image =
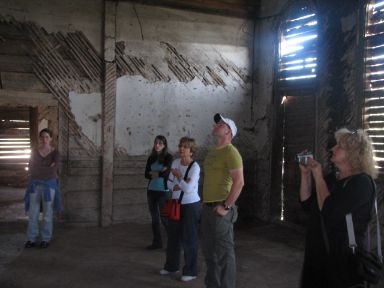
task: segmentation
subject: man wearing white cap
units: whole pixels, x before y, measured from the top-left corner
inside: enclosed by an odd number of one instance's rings
[[[237,219],[237,207],[235,203],[241,192],[244,183],[242,158],[236,147],[232,145],[232,138],[237,134],[237,128],[233,120],[224,117],[220,114],[215,114],[214,119],[215,123],[213,127],[212,132],[215,142],[215,147],[209,151],[204,161],[203,205],[202,220],[202,246],[207,268],[205,283],[207,288],[234,288],[236,285],[236,266],[234,244],[233,224]]]

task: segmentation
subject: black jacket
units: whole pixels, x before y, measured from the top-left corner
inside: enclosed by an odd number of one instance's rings
[[[173,157],[170,153],[167,153],[164,158],[164,160],[162,163],[167,169],[161,172],[159,172],[159,177],[162,177],[164,180],[164,188],[166,191],[167,187],[167,181],[169,176],[171,165],[172,165]],[[151,173],[150,175],[151,169],[151,165],[159,159],[157,158],[159,157],[155,156],[156,157],[150,156],[147,160],[145,171],[145,178],[151,180],[152,178]]]

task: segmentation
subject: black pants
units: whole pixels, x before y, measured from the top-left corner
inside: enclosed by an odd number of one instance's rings
[[[168,220],[166,228],[167,228],[168,240],[167,244],[166,261],[164,268],[166,270],[172,272],[179,270],[180,264],[181,249],[183,249],[184,255],[184,264],[182,274],[186,276],[197,276],[198,241],[199,223],[201,212],[201,201],[193,203],[181,205],[181,217],[180,221]]]
[[[162,246],[161,228],[160,225],[161,222],[165,225],[166,222],[162,218],[160,213],[166,199],[169,198],[169,193],[164,191],[158,191],[148,190],[147,195],[148,205],[151,216],[152,222],[152,227],[153,237],[152,244],[156,246]]]

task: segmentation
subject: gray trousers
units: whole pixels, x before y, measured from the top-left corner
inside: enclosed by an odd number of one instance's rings
[[[233,223],[236,222],[238,214],[236,206],[232,207],[224,217],[218,215],[213,211],[211,207],[204,206],[203,208],[201,222],[202,242],[202,246],[207,268],[205,279],[206,288],[234,288],[236,285],[236,263],[234,245],[234,240]]]

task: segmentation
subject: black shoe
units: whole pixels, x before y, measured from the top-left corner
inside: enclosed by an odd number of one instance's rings
[[[49,246],[49,242],[45,241],[42,241],[40,245],[41,248],[48,248]]]
[[[148,250],[162,249],[162,245],[160,244],[152,244],[148,246],[145,248]]]
[[[36,246],[35,242],[27,241],[25,244],[25,248],[32,248]]]

